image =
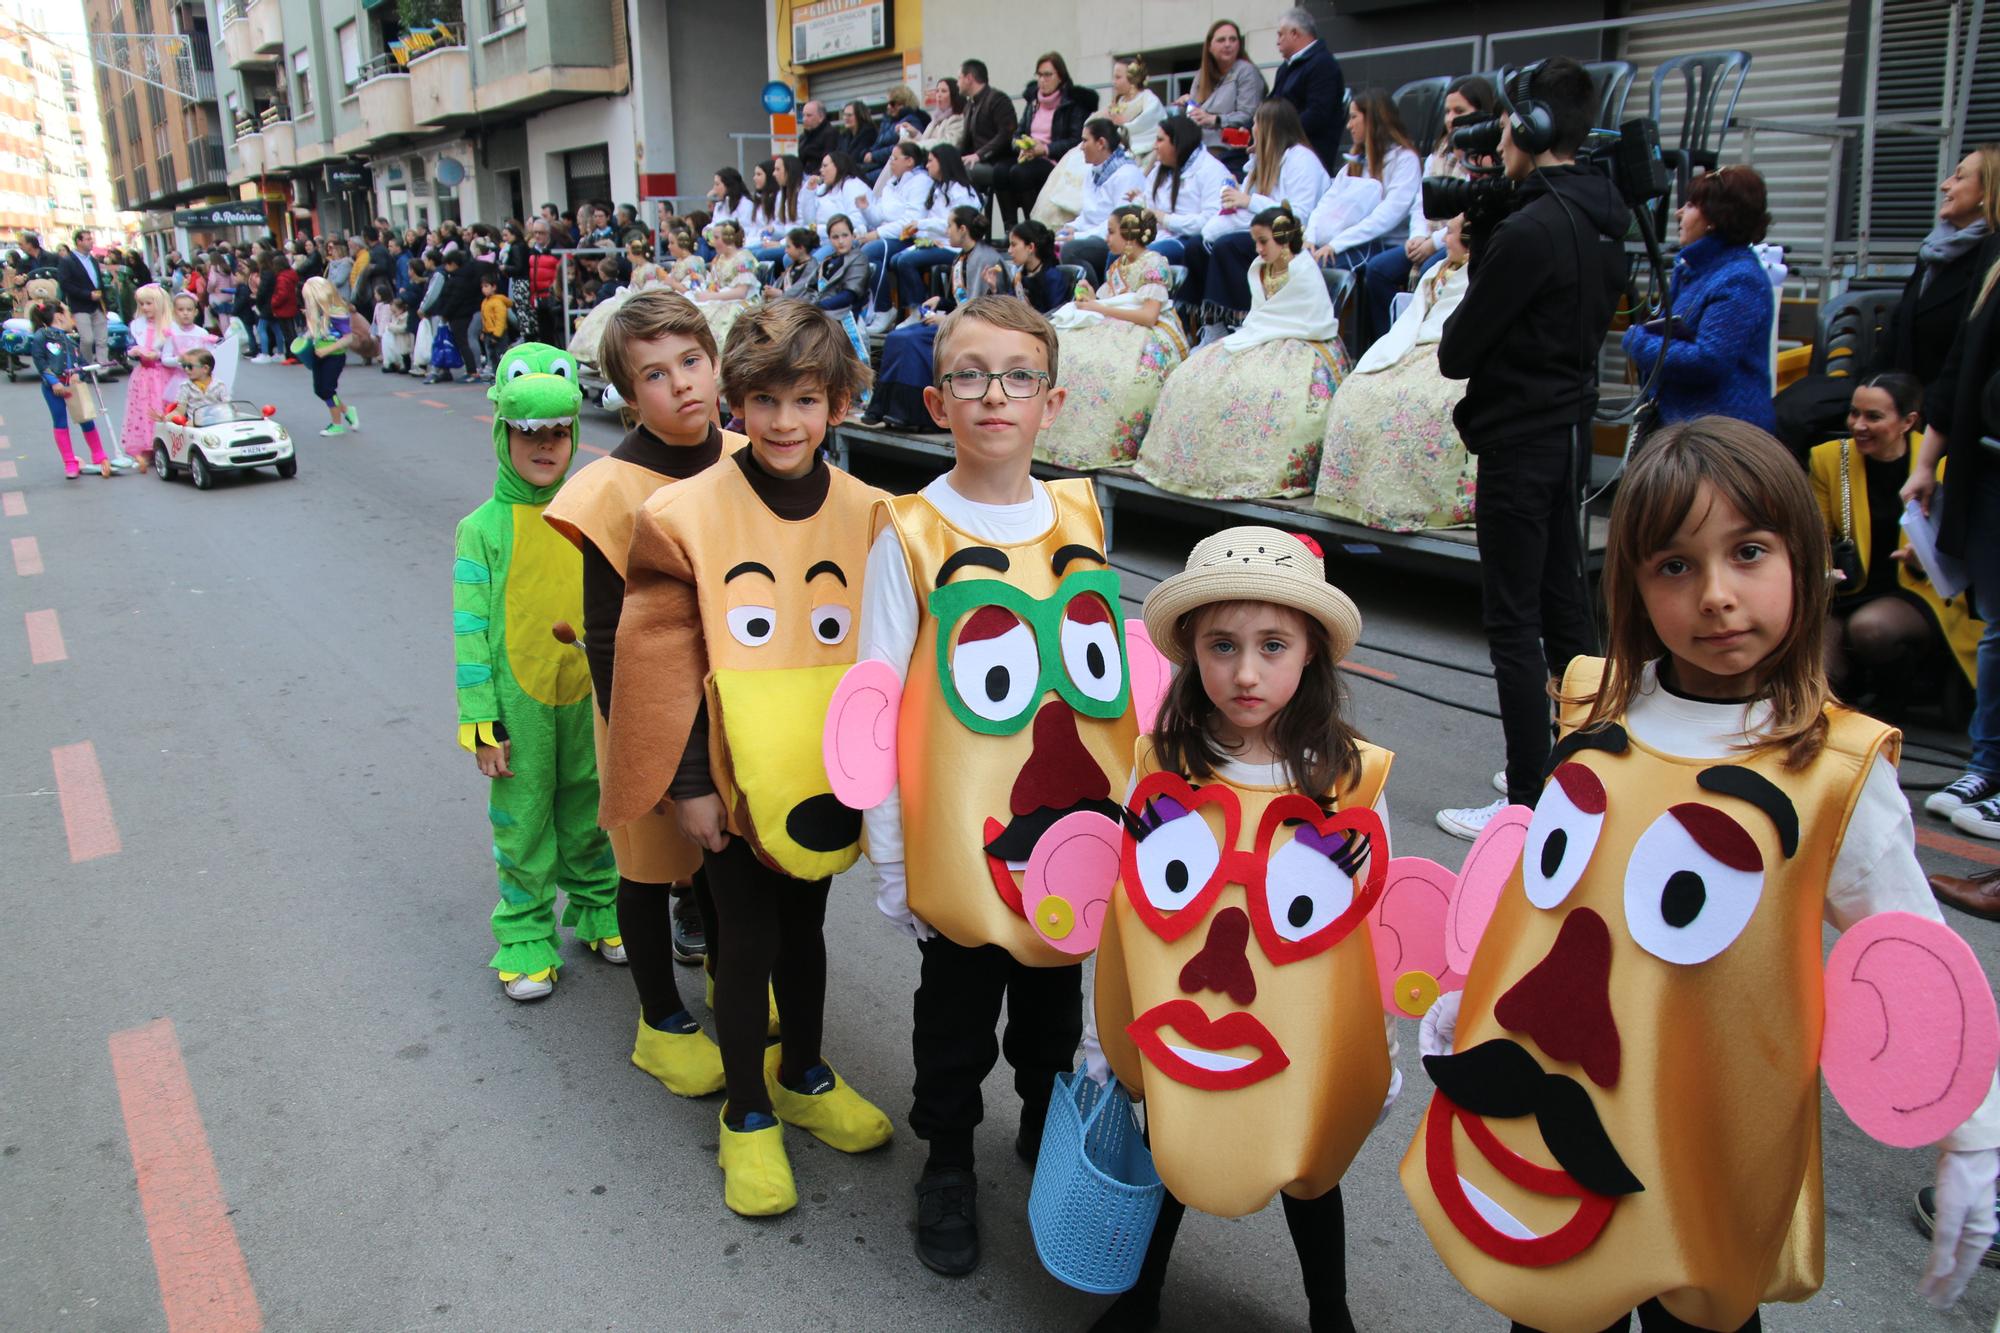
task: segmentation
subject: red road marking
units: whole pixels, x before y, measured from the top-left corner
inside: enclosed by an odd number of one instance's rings
[[[0,479],[14,480],[18,475],[18,466],[14,461],[10,460],[0,460]]]
[[[19,517],[27,514],[27,506],[24,493],[20,491],[8,491],[0,495],[0,513],[4,513],[6,517]]]
[[[9,437],[4,435],[0,435],[0,450],[9,449],[12,445]]]
[[[487,424],[491,424],[493,419],[490,415],[476,414],[474,420]]]
[[[262,1328],[261,1312],[229,1211],[172,1022],[163,1018],[109,1036],[109,1049],[131,1150],[137,1187],[153,1254],[169,1333],[254,1333]]]
[[[119,853],[123,845],[112,813],[105,783],[91,741],[52,748],[52,757],[60,805],[72,861],[77,863]]]
[[[1919,826],[1916,830],[1916,842],[1921,846],[1969,861],[1989,866],[2000,866],[2000,846],[1989,845],[1938,832]]]
[[[15,537],[10,541],[17,575],[24,576],[40,575],[43,571],[43,564],[36,537]]]
[[[1341,669],[1375,679],[1392,682],[1398,678],[1396,674],[1387,670],[1358,663],[1350,659],[1341,661],[1338,665]]]
[[[32,664],[40,665],[67,660],[66,648],[60,628],[56,611],[52,609],[25,612],[25,623]]]
[[[393,395],[400,398],[407,399],[413,398],[417,395],[412,391],[392,391]]]
[[[601,456],[608,456],[611,451],[589,443],[580,443],[578,447],[584,451],[592,453]]]
[[[419,401],[422,405],[433,408],[442,409],[447,408],[448,404],[436,400],[426,399],[420,399]]]

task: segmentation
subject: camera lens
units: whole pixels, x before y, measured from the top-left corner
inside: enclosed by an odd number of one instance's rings
[[[1467,211],[1474,195],[1474,184],[1471,180],[1451,177],[1425,177],[1422,182],[1423,213],[1426,217],[1437,219],[1454,217]]]
[[[1502,127],[1501,122],[1496,118],[1489,115],[1462,121],[1454,128],[1451,137],[1453,147],[1463,153],[1472,156],[1491,156],[1499,151]]]

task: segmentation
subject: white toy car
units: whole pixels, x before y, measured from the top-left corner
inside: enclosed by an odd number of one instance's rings
[[[225,405],[198,408],[193,421],[183,421],[177,411],[155,423],[153,466],[161,481],[171,480],[177,470],[186,469],[197,489],[211,489],[220,473],[273,465],[281,478],[295,477],[298,468],[293,443],[286,428],[274,419],[274,408],[238,398]]]

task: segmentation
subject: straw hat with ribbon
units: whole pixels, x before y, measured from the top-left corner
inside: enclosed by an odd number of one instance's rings
[[[1309,539],[1262,525],[1227,529],[1196,544],[1183,571],[1158,584],[1146,598],[1141,612],[1149,635],[1160,651],[1176,664],[1185,661],[1176,628],[1182,617],[1203,606],[1227,601],[1260,601],[1291,607],[1319,621],[1327,633],[1332,660],[1341,660],[1358,641],[1362,622],[1357,607],[1343,592],[1327,583],[1320,548]]]

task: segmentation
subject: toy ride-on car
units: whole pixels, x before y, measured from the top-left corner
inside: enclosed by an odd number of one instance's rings
[[[285,427],[274,420],[275,407],[238,399],[223,405],[198,407],[191,421],[177,409],[154,425],[154,468],[161,481],[171,480],[177,470],[186,469],[197,489],[211,489],[220,473],[273,465],[281,478],[295,477],[298,468],[293,443]]]

